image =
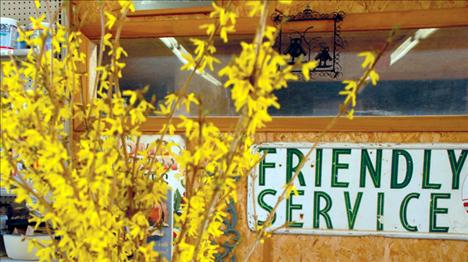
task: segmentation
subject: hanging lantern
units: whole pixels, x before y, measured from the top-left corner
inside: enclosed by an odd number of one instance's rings
[[[301,21],[310,21],[311,25],[302,32],[292,32],[284,33],[281,28],[275,46],[281,54],[286,54],[290,56],[289,64],[293,65],[298,62],[298,59],[302,59],[301,63],[306,63],[310,61],[316,60],[318,64],[316,68],[310,72],[312,78],[317,75],[333,78],[339,78],[342,74],[342,69],[340,63],[340,55],[339,51],[345,47],[345,43],[340,34],[340,25],[345,15],[344,12],[336,12],[325,14],[314,11],[308,7],[301,12],[295,15],[291,15],[287,16],[278,10],[273,13],[272,20],[275,24],[280,25],[283,23],[291,23]],[[333,30],[332,34],[324,34],[321,36],[311,32],[316,21],[330,21],[333,25]],[[293,70],[300,77],[302,78],[301,69]]]

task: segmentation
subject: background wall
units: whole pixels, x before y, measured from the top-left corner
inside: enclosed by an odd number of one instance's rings
[[[461,8],[468,7],[468,1],[452,0],[414,0],[410,1],[360,0],[347,1],[339,0],[330,0],[322,1],[295,1],[290,5],[286,5],[275,3],[270,4],[271,11],[278,9],[287,14],[295,14],[302,11],[308,6],[313,10],[325,13],[337,11],[343,11],[348,14],[401,11],[455,8]],[[72,24],[82,29],[85,34],[89,37],[94,38],[99,35],[99,23],[100,19],[99,10],[99,4],[95,1],[71,0],[71,5],[76,14],[71,17]],[[130,14],[132,23],[149,23],[157,21],[160,22],[159,26],[171,26],[165,22],[169,21],[180,20],[205,19],[209,17],[210,8],[204,7],[193,12],[187,13],[187,8],[184,10],[163,11],[157,9],[156,12],[146,11]],[[246,18],[249,12],[249,8],[245,5],[245,1],[239,1],[217,0],[217,4],[225,6],[229,1],[238,13],[240,18]],[[106,9],[113,10],[117,13],[119,9],[118,4],[114,1],[102,1],[106,5]],[[176,28],[181,32],[185,28]],[[138,27],[133,29],[138,31]],[[124,32],[123,37],[127,37]],[[157,23],[152,26],[158,26]]]
[[[250,261],[370,261],[467,261],[468,247],[468,241],[443,240],[409,239],[378,237],[338,237],[307,235],[287,235],[273,234],[271,238],[266,239],[263,245],[258,246]],[[329,133],[319,142],[337,142],[372,143],[376,142],[401,143],[468,143],[468,132],[447,132],[443,133],[427,132],[414,133],[410,132],[402,133],[379,133],[370,132],[366,133]],[[239,218],[237,229],[241,232],[241,242],[236,251],[238,261],[242,261],[253,242],[255,235],[248,227],[246,218],[247,212],[247,185],[245,180],[239,190],[239,200],[237,207]],[[318,134],[312,133],[259,133],[256,138],[256,143],[275,142],[314,142]]]
[[[279,7],[284,13],[293,14],[302,11],[307,5],[313,10],[324,12],[343,11],[347,13],[364,13],[390,11],[416,10],[450,8],[467,7],[468,1],[464,0],[414,0],[410,1],[368,0],[355,0],[351,1],[335,0],[319,1],[294,1],[289,5],[285,5],[276,3],[272,4],[274,8]],[[91,23],[99,21],[99,17],[98,8],[99,4],[94,1],[71,0],[72,5],[76,7],[80,13],[81,18],[85,18],[85,13],[88,13],[84,22]],[[246,17],[249,9],[245,5],[245,1],[231,1],[233,6],[239,11],[240,17]],[[194,14],[184,15],[171,14],[166,16],[160,16],[155,20],[174,19],[179,19],[194,18]],[[118,4],[113,1],[102,1],[112,9],[118,10]],[[217,0],[216,2],[221,5],[225,5],[230,1],[226,0]],[[206,15],[199,15],[200,18],[206,17]]]
[[[258,247],[249,261],[416,261],[467,261],[468,247],[468,241],[438,240],[404,239],[377,237],[331,237],[308,235],[281,235],[277,234],[266,240],[264,244]],[[289,7],[282,6],[281,10],[286,13],[293,14],[301,11],[308,5],[313,9],[321,12],[344,11],[348,14],[375,12],[468,7],[468,1],[334,1],[298,1]],[[329,133],[319,142],[360,142],[429,143],[433,142],[450,143],[468,143],[468,132],[417,132],[392,133],[364,132],[362,133]],[[239,201],[237,205],[237,210],[239,217],[237,228],[241,233],[242,237],[240,245],[236,249],[237,261],[242,261],[253,242],[255,234],[248,228],[246,219],[247,185],[245,180],[239,190]],[[73,20],[75,25],[85,27],[89,25],[89,31],[97,30],[99,17],[95,11],[97,6],[91,1],[76,1],[71,1],[78,14]],[[256,138],[256,143],[271,142],[313,142],[316,137],[317,133],[293,133],[259,133]],[[132,21],[150,23],[156,21],[159,26],[163,26],[165,21],[169,21],[207,17],[207,12],[202,14],[178,15],[157,15],[145,17],[133,17]],[[242,2],[238,1],[233,3],[240,8],[241,17],[247,13],[247,9],[242,6]],[[107,0],[108,5],[115,4]],[[222,5],[228,1],[221,0]],[[432,124],[437,127],[438,122]]]

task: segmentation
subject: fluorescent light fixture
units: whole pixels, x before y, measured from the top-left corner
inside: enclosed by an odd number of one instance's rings
[[[414,34],[406,39],[399,47],[395,49],[390,56],[390,66],[392,65],[402,58],[411,50],[422,40],[428,37],[432,34],[438,30],[438,28],[429,28],[427,29],[421,29],[417,30]]]
[[[178,42],[174,37],[161,37],[163,38],[159,38],[164,45],[166,45],[178,59],[184,65],[188,63],[188,62],[184,57],[185,54],[189,54],[189,52],[180,44]],[[196,71],[196,73],[208,81],[212,83],[217,86],[221,86],[222,84],[221,82],[210,74],[209,73]]]
[[[156,0],[134,0],[135,9],[138,10],[153,10],[168,9],[181,8],[204,7],[211,6],[212,2],[213,1],[205,1],[201,0],[195,1],[173,1],[175,0],[170,1]]]
[[[440,29],[436,28],[429,28],[427,29],[420,29],[415,32],[414,36],[418,39],[424,39],[428,37],[432,34],[438,30]]]
[[[161,37],[163,38],[159,38],[164,45],[169,48],[172,52],[179,60],[181,62],[184,64],[187,64],[187,60],[183,57],[183,54],[188,54],[188,51],[181,45],[178,42],[174,37]]]

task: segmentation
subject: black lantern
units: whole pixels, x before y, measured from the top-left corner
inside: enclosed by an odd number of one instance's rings
[[[289,54],[291,58],[289,62],[292,65],[299,61],[296,60],[301,58],[303,63],[315,60],[318,62],[317,68],[311,71],[311,78],[315,75],[325,76],[333,78],[337,78],[342,75],[340,61],[340,55],[339,50],[345,47],[345,43],[340,34],[340,25],[345,15],[343,12],[336,12],[325,14],[314,11],[308,7],[304,10],[296,15],[287,16],[277,10],[273,13],[272,18],[273,22],[278,25],[284,22],[288,23],[300,21],[310,21],[311,25],[302,32],[296,32],[284,33],[280,30],[276,44],[279,53],[284,54]],[[330,21],[333,25],[333,32],[330,34],[326,34],[319,36],[311,32],[314,26],[314,21]],[[302,77],[301,70],[292,70]]]

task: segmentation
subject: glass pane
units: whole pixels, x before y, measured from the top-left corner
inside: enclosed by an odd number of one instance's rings
[[[376,115],[380,116],[399,115],[459,115],[468,114],[468,27],[459,28],[409,30],[400,31],[390,48],[383,55],[376,68],[380,76],[380,80],[376,88],[370,85],[365,87],[359,94],[355,115]],[[338,80],[316,77],[315,81],[305,82],[298,81],[289,83],[288,88],[277,92],[282,109],[278,110],[271,110],[272,115],[295,116],[331,116],[337,114],[339,105],[343,101],[343,97],[336,95],[344,87],[340,80],[349,79],[358,79],[362,73],[360,65],[362,58],[356,57],[359,52],[369,50],[377,50],[384,45],[389,32],[383,31],[371,32],[347,32],[342,34],[347,44],[340,57],[343,74]]]
[[[122,40],[121,44],[129,54],[125,61],[127,65],[124,70],[120,85],[124,89],[137,89],[142,88],[147,85],[150,87],[149,91],[146,95],[148,100],[155,94],[160,101],[168,94],[178,90],[183,86],[190,72],[186,71],[180,71],[180,67],[185,63],[184,59],[181,54],[185,52],[189,52],[193,54],[193,48],[190,38],[182,37],[166,37],[168,38],[140,39],[126,39]],[[233,115],[235,113],[231,104],[228,90],[223,87],[222,80],[215,73],[208,71],[204,75],[196,74],[193,78],[189,85],[188,91],[196,93],[201,97],[202,109],[212,115]],[[250,37],[234,37],[232,41],[227,44],[217,43],[217,57],[222,63],[214,65],[216,72],[226,65],[230,60],[232,54],[240,52],[240,41],[249,41]],[[197,115],[198,111],[193,111],[192,114]],[[178,112],[184,114],[187,112]]]
[[[355,115],[368,116],[415,115],[460,115],[468,113],[467,95],[468,95],[468,79],[434,80],[429,79],[427,80],[385,80],[378,83],[377,87],[368,86],[359,94],[355,111]],[[289,83],[288,88],[277,92],[281,106],[281,110],[271,110],[270,114],[284,116],[331,116],[337,114],[339,105],[343,102],[343,97],[337,95],[339,91],[343,88],[342,82],[332,81],[321,81],[312,83],[296,82]]]
[[[468,114],[468,27],[456,28],[412,30],[401,30],[391,47],[385,52],[376,69],[381,76],[377,87],[367,86],[359,93],[356,115],[459,115]],[[298,81],[290,82],[288,88],[277,92],[281,106],[280,110],[271,110],[272,114],[278,116],[331,116],[336,114],[343,98],[337,94],[343,88],[342,79],[357,79],[362,73],[360,65],[362,58],[356,56],[360,51],[377,50],[384,44],[389,33],[388,31],[367,31],[365,32],[345,32],[341,34],[347,44],[340,53],[340,60],[342,75],[335,79],[327,77],[314,75],[310,82]],[[147,39],[122,39],[122,44],[129,54],[121,85],[125,89],[141,88],[146,85],[150,86],[148,98],[155,93],[160,100],[168,93],[180,89],[188,73],[178,70],[184,62],[176,54],[179,50],[193,51],[189,38],[179,37]],[[198,93],[202,98],[203,109],[211,115],[235,115],[228,91],[222,87],[223,80],[213,73],[205,75],[196,75],[190,85],[189,90]],[[216,66],[217,70],[226,64],[232,56],[240,51],[240,41],[251,41],[251,36],[234,36],[226,46],[220,40],[218,46],[218,57],[222,63]],[[320,37],[331,33],[316,34]]]

